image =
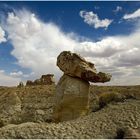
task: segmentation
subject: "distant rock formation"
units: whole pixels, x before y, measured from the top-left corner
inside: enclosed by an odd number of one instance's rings
[[[106,82],[110,81],[112,75],[101,72],[97,73],[96,69],[93,63],[87,61],[83,58],[75,53],[71,53],[70,51],[65,51],[61,53],[60,54],[57,59],[57,65],[64,73],[57,85],[56,90],[56,104],[54,108],[54,119],[56,122],[63,121],[71,120],[87,114],[89,110],[89,88],[90,86],[89,81],[92,82]]]
[[[19,88],[24,87],[24,86],[23,82],[20,82],[17,87]]]
[[[26,85],[27,86],[33,86],[34,84],[35,83],[30,80],[27,80]]]
[[[55,83],[54,76],[53,74],[49,74],[45,75],[42,75],[40,81],[41,79],[41,83],[44,84],[50,85]]]
[[[26,83],[26,86],[30,86],[41,85],[50,85],[55,84],[54,75],[52,74],[48,74],[46,75],[42,75],[40,79],[36,79],[35,81],[28,80]]]

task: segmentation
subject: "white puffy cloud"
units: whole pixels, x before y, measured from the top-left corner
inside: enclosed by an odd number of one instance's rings
[[[80,46],[76,48],[76,52],[78,52],[84,56],[89,60],[95,63],[95,64],[100,70],[108,72],[112,74],[113,76],[112,81],[108,84],[121,84],[125,85],[129,84],[133,85],[134,84],[138,84],[140,81],[138,78],[140,75],[140,73],[137,71],[140,71],[140,58],[139,60],[140,52],[140,44],[139,40],[140,34],[140,29],[137,29],[137,31],[135,31],[129,35],[107,37],[97,42],[85,42],[81,43],[82,47]],[[131,78],[134,79],[136,80],[131,80]]]
[[[127,19],[125,20],[130,19],[140,18],[140,8],[138,9],[134,12],[130,14],[125,14],[123,17],[123,19]]]
[[[6,40],[5,36],[5,32],[0,25],[0,43],[7,41]]]
[[[4,70],[0,70],[0,86],[14,86],[18,84],[21,80],[20,78],[16,78],[11,76],[7,74],[6,74]]]
[[[99,41],[96,42],[92,41],[79,41],[69,33],[65,33],[56,25],[52,23],[45,23],[39,19],[36,15],[24,10],[13,13],[9,13],[4,29],[8,32],[8,38],[10,39],[13,46],[13,51],[10,53],[19,61],[16,63],[22,67],[30,69],[33,72],[30,74],[24,74],[20,72],[13,73],[15,72],[10,73],[14,77],[18,76],[30,79],[34,77],[35,79],[46,73],[53,73],[57,79],[61,76],[60,71],[56,65],[57,56],[58,56],[60,52],[64,50],[68,50],[79,53],[83,56],[88,60],[92,61],[97,67],[98,70],[111,73],[113,76],[112,80],[109,84],[138,84],[140,81],[137,77],[140,77],[140,58],[139,60],[140,52],[140,43],[139,39],[140,33],[140,26],[130,34],[128,35],[111,36],[103,38]]]
[[[19,77],[23,75],[23,72],[22,71],[19,71],[15,72],[11,72],[10,75],[15,77]]]
[[[18,79],[18,77],[22,79],[24,80],[22,81],[26,81],[24,79],[33,77],[35,76],[33,75],[38,76],[34,74],[36,73],[33,72],[29,73],[26,73],[26,74],[21,71],[16,71],[18,70],[12,72],[11,71],[9,75],[13,77],[17,77]]]
[[[102,19],[104,20],[99,19],[98,15],[94,13],[91,11],[90,12],[84,11],[80,11],[80,16],[85,20],[83,21],[96,29],[101,28],[108,28],[108,27],[112,22],[114,20],[106,19],[108,18]]]
[[[82,42],[80,46],[77,46],[77,48],[75,48],[75,50],[87,57],[93,56],[96,57],[103,57],[105,58],[113,55],[123,50],[125,48],[121,48],[121,41],[120,43],[119,39],[115,38],[115,39],[112,37],[109,37],[105,38],[100,41],[96,42],[92,42],[86,41],[87,42]]]
[[[117,6],[115,10],[112,11],[116,13],[117,13],[121,11],[122,11],[122,7],[121,6]]]
[[[12,52],[11,53],[13,56],[17,58],[18,62],[19,65],[25,68],[29,68],[33,71],[34,71],[36,75],[39,75],[47,73],[51,73],[53,72],[57,74],[58,70],[56,66],[56,57],[61,51],[66,50],[71,50],[76,46],[77,42],[69,37],[69,35],[61,31],[61,29],[54,24],[52,23],[44,23],[35,16],[36,15],[25,10],[21,11],[19,11],[15,13],[9,13],[8,15],[7,22],[5,28],[8,33],[8,37],[11,41],[12,44],[14,48]]]

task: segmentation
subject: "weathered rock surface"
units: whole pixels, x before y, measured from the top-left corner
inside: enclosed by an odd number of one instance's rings
[[[61,78],[57,85],[56,90],[55,106],[54,113],[54,120],[59,122],[60,121],[64,121],[74,119],[87,114],[88,113],[89,103],[89,88],[90,84],[86,81],[84,81],[78,78],[74,78],[64,74]]]
[[[8,124],[17,124],[27,122],[48,122],[52,121],[53,108],[54,104],[54,99],[55,85],[47,85],[43,86],[34,86],[30,87],[12,88],[0,88],[0,127],[2,127]]]
[[[92,113],[91,114],[71,121],[63,122],[57,124],[53,123],[32,123],[30,122],[17,125],[13,125],[11,124],[4,127],[0,128],[0,138],[18,139],[22,138],[27,139],[55,139],[53,138],[59,139],[57,138],[64,139],[113,139],[115,138],[117,134],[117,130],[123,128],[127,127],[128,128],[136,128],[140,126],[140,100],[127,100],[127,101],[120,103],[114,104],[110,104],[106,107],[99,111]]]
[[[30,80],[27,80],[26,85],[27,86],[33,86],[34,84],[35,83]]]
[[[65,51],[61,53],[60,54],[57,59],[57,66],[67,75],[74,77],[78,77],[84,80],[93,82],[97,83],[95,82],[104,82],[102,83],[110,81],[111,77],[111,75],[110,74],[106,74],[102,72],[97,73],[96,69],[93,63],[87,61],[79,55],[75,53],[71,53],[70,51]]]
[[[50,85],[55,83],[54,76],[53,74],[48,74],[46,75],[42,75],[40,79],[42,84],[45,84]]]
[[[46,75],[42,75],[40,79],[36,79],[35,81],[28,80],[26,84],[26,86],[30,86],[39,85],[50,85],[55,84],[54,75],[52,74],[48,74]]]
[[[6,93],[1,91],[0,94],[0,127],[1,127],[10,123],[17,123],[19,122],[19,118],[18,116],[21,112],[21,102],[19,98],[15,92],[14,93],[6,92]]]
[[[53,115],[54,101],[55,85],[49,85],[41,86],[43,85],[39,86],[26,86],[19,88],[8,88],[10,89],[4,88],[0,88],[0,127],[4,126],[11,123],[16,124],[27,122],[48,122],[52,121]],[[90,99],[90,107],[92,110],[94,106],[95,108],[95,104],[94,105],[91,103],[95,103],[95,100],[93,101],[91,97]],[[13,102],[14,102],[14,104],[10,103]]]
[[[48,90],[48,91],[45,91],[41,90],[41,86],[40,89],[38,86],[39,90],[40,91],[36,91],[37,89],[38,88],[31,89],[33,90],[28,91],[28,88],[27,90],[24,96],[23,95],[22,103],[21,120],[23,122],[50,122],[52,119],[53,109],[54,101],[54,97],[53,95],[54,91],[52,91],[53,90],[55,89],[50,89],[53,87],[50,88],[48,84]],[[50,90],[52,90],[50,92],[49,90]]]
[[[140,127],[139,129],[137,128],[129,128],[125,130],[124,135],[124,139],[140,139]]]

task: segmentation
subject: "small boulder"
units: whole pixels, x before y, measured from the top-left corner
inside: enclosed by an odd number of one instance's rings
[[[0,127],[1,127],[8,124],[13,123],[19,123],[20,120],[19,115],[21,112],[21,101],[20,99],[14,91],[14,93],[12,92],[5,92],[1,94],[0,95]]]

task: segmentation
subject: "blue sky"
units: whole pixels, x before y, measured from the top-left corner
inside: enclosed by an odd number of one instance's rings
[[[139,59],[140,49],[139,37],[140,33],[140,2],[111,1],[109,2],[102,1],[90,2],[46,2],[30,2],[0,2],[0,74],[0,85],[15,85],[20,81],[25,81],[28,79],[32,79],[39,78],[41,74],[50,73],[54,73],[57,81],[62,74],[55,64],[57,56],[62,50],[68,50],[79,53],[88,60],[94,62],[99,71],[103,71],[111,73],[113,76],[112,81],[107,84],[123,85],[131,84],[139,84],[140,68],[140,63]]]

